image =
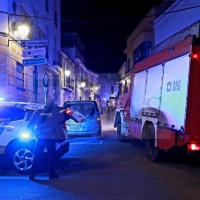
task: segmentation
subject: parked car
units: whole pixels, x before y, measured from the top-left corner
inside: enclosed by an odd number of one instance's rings
[[[78,100],[74,101],[67,101],[64,103],[64,107],[67,108],[71,108],[71,109],[81,113],[84,117],[86,119],[82,122],[76,123],[74,120],[70,119],[66,121],[67,132],[68,136],[94,136],[98,137],[101,136],[102,130],[101,117],[99,109],[97,104],[96,101],[88,100]]]
[[[35,103],[17,102],[0,102],[0,154],[1,158],[8,162],[9,165],[15,170],[19,172],[26,173],[29,171],[32,166],[33,154],[33,150],[36,140],[33,133],[28,132],[27,127],[30,118],[35,110],[44,108],[44,105]],[[56,146],[60,147],[57,156],[62,157],[69,149],[69,144],[68,140],[66,140]],[[63,146],[65,148],[63,151]],[[45,156],[45,151],[44,154]]]

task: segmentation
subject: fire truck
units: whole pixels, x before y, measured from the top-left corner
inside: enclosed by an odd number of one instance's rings
[[[173,150],[184,149],[185,153],[192,154],[192,152],[200,152],[200,38],[196,38],[195,36],[190,36],[179,42],[162,50],[151,56],[135,64],[135,65],[130,74],[130,81],[129,90],[126,94],[122,94],[118,96],[114,120],[114,126],[117,130],[118,139],[122,141],[129,139],[140,139],[144,144],[144,148],[148,159],[155,162],[162,158],[163,153]]]

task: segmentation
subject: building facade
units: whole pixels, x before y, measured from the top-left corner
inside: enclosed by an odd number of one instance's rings
[[[70,83],[71,81],[75,82],[75,88],[74,95],[75,99],[80,100],[88,100],[88,99],[97,101],[98,104],[100,98],[99,96],[100,92],[99,79],[99,75],[96,73],[90,70],[85,66],[84,55],[84,47],[77,33],[63,33],[62,36],[62,52],[69,57],[70,60],[75,64],[75,68],[71,69],[73,68],[68,67],[72,72],[72,76],[74,76],[74,80],[70,75],[69,79]]]
[[[15,101],[38,102],[44,103],[46,99],[53,96],[57,101],[58,95],[58,78],[60,71],[60,67],[58,64],[57,66],[60,55],[60,22],[57,17],[60,16],[60,1],[49,0],[49,1],[41,0],[43,1],[21,1],[6,0],[0,2],[1,9],[0,14],[1,20],[2,18],[0,37],[1,67],[0,76],[3,78],[0,84],[0,95],[4,97],[5,100],[10,101]],[[42,46],[38,43],[36,46],[33,42],[29,47],[26,42],[22,42],[26,40],[33,41],[47,41],[47,43],[44,42]],[[42,48],[43,50],[42,54],[32,55],[34,50],[39,51],[38,48]],[[24,52],[28,50],[30,54],[24,56]],[[30,64],[30,58],[34,60],[31,66]],[[27,35],[23,35],[23,31],[27,31]],[[36,57],[39,58],[36,63]]]
[[[0,16],[1,18],[0,31],[0,96],[6,101],[15,101],[34,102],[45,103],[48,98],[53,98],[57,103],[62,105],[64,101],[78,99],[89,99],[87,98],[95,99],[95,96],[98,96],[98,90],[91,90],[91,94],[87,92],[93,87],[90,85],[98,86],[98,75],[90,71],[84,66],[83,61],[76,53],[73,58],[65,52],[61,52],[61,37],[60,0],[40,0],[42,1],[27,0],[23,1],[19,0],[6,0],[4,1],[0,1]],[[79,86],[81,78],[87,79],[86,88]],[[66,75],[66,71],[67,70],[71,73]]]

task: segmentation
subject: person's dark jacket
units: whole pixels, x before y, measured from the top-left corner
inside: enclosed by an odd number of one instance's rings
[[[29,124],[28,128],[34,131],[35,135],[37,139],[52,139],[61,140],[66,139],[66,128],[65,123],[69,118],[65,111],[64,113],[64,108],[56,105],[43,109],[36,110],[29,122]]]

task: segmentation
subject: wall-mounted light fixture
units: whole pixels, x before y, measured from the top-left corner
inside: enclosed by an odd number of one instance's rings
[[[81,81],[79,85],[80,88],[83,88],[87,85],[86,84],[85,80],[81,78]]]
[[[95,86],[94,89],[95,92],[99,90],[99,87],[97,86]]]
[[[80,86],[80,87],[84,88],[86,85],[85,81],[82,80]]]
[[[68,68],[65,70],[65,76],[68,77],[69,77],[71,72],[70,71]]]
[[[10,32],[10,28],[8,30],[8,44],[9,46],[9,41],[17,41],[15,42],[19,41],[26,40],[28,39],[29,31],[30,33],[30,28],[28,24],[26,23],[19,23],[16,27],[16,25],[12,28],[14,28],[13,32]],[[10,20],[10,16],[8,16],[8,27],[10,27]]]
[[[22,40],[27,39],[27,37],[29,33],[30,30],[27,24],[22,24],[17,27],[17,30],[14,31],[14,35],[17,39],[18,37]]]

